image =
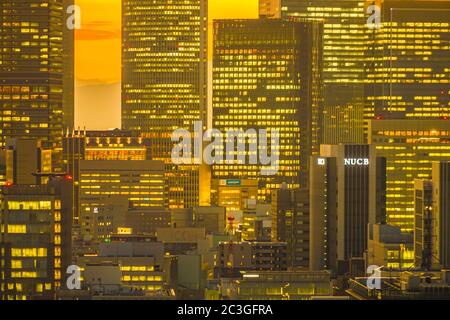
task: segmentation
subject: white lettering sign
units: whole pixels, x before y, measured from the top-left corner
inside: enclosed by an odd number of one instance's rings
[[[365,158],[347,158],[349,159],[344,159],[344,165],[347,166],[353,166],[357,165],[360,166],[368,166],[369,164],[369,159]]]

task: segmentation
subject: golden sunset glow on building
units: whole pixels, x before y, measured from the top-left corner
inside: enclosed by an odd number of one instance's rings
[[[251,19],[247,20],[215,20],[214,37],[213,92],[213,127],[226,134],[224,138],[226,144],[236,138],[230,134],[235,131],[238,139],[251,142],[260,141],[262,133],[250,130],[266,129],[279,131],[268,131],[264,152],[271,150],[272,155],[276,154],[279,158],[271,165],[279,170],[273,175],[264,176],[261,172],[264,166],[250,163],[249,159],[257,153],[261,157],[262,147],[257,150],[244,150],[246,163],[239,163],[237,158],[230,163],[228,159],[229,154],[236,158],[241,151],[225,150],[226,162],[213,164],[213,178],[218,179],[257,179],[259,183],[259,199],[269,200],[270,190],[280,188],[284,181],[290,189],[307,185],[308,155],[318,151],[320,141],[321,105],[321,79],[318,71],[321,67],[321,52],[318,48],[322,35],[321,25],[317,23],[306,23],[273,19]],[[272,135],[278,135],[279,146],[274,145]]]
[[[286,304],[283,300],[377,300],[450,300],[450,0],[0,0],[0,300],[92,301],[113,301],[97,315],[77,307],[39,306],[23,307],[10,302],[1,303],[0,318],[21,319],[22,310],[32,311],[34,316],[63,318],[68,310],[82,311],[94,319],[120,315],[131,320],[140,307],[126,308],[116,301],[139,300],[152,318],[207,319],[224,318],[287,319],[297,312],[299,304]],[[395,308],[406,319],[417,307]],[[382,308],[371,308],[384,313],[383,319],[396,316]],[[338,304],[333,304],[331,320],[340,312]],[[357,310],[345,304],[343,314]],[[301,310],[310,307],[309,302],[301,302]],[[242,300],[263,300],[258,303],[246,303]],[[222,300],[212,304],[205,300]]]
[[[323,138],[322,143],[364,143],[363,129],[364,59],[366,25],[365,0],[322,0],[314,1],[282,0],[271,0],[275,2],[280,2],[282,17],[300,17],[304,19],[323,22],[324,28],[324,33],[322,46],[323,50],[323,80],[324,84],[323,131]]]
[[[0,59],[0,146],[4,147],[7,138],[30,138],[41,139],[43,144],[52,148],[55,155],[55,168],[59,164],[62,140],[64,101],[64,93],[70,88],[64,88],[64,77],[69,77],[71,73],[64,73],[64,63],[70,63],[64,57],[65,52],[63,39],[64,25],[63,0],[48,2],[3,1],[0,5],[1,24],[0,33],[0,41],[2,48]],[[55,17],[48,21],[48,16]]]
[[[399,1],[387,0],[382,3],[382,25],[380,29],[374,29],[369,38],[367,58],[368,62],[366,96],[367,101],[365,112],[366,119],[445,119],[450,117],[450,69],[448,63],[450,24],[449,18],[450,12],[450,1]]]
[[[71,222],[71,217],[65,209],[63,202],[67,205],[70,198],[70,189],[69,182],[63,179],[50,185],[33,186],[23,185],[10,186],[4,189],[0,198],[1,203],[0,230],[1,237],[0,248],[0,300],[53,299],[56,291],[65,277],[63,273],[71,258],[70,228]]]

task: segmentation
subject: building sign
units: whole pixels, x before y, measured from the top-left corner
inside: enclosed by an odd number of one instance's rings
[[[236,179],[232,179],[230,180],[226,180],[226,185],[229,186],[240,186],[241,184],[241,180]]]
[[[344,165],[347,166],[368,166],[369,164],[369,159],[365,158],[347,158],[349,159],[344,159]]]
[[[325,164],[325,158],[318,158],[317,161],[317,165],[324,166]]]

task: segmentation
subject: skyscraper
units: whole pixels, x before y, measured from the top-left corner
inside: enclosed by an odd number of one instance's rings
[[[352,271],[353,261],[360,265],[367,251],[368,233],[368,223],[385,223],[385,183],[386,179],[385,168],[386,164],[384,158],[376,157],[375,148],[369,145],[352,145],[322,145],[320,157],[312,157],[310,175],[310,270],[317,270],[330,269],[340,273]]]
[[[0,128],[1,134],[0,145],[4,146],[7,138],[32,138],[41,140],[45,146],[53,148],[55,168],[60,167],[61,144],[63,128],[63,100],[70,101],[70,97],[64,95],[64,84],[69,85],[71,74],[62,72],[67,68],[63,67],[65,44],[71,43],[62,36],[71,33],[63,31],[66,26],[64,19],[65,15],[64,0],[50,1],[2,1],[0,7],[2,26],[0,30],[0,41],[2,49],[0,60]],[[67,53],[66,58],[74,58]]]
[[[207,2],[203,0],[175,0],[170,2],[163,0],[124,0],[122,10],[123,34],[122,57],[123,74],[122,83],[122,119],[123,129],[142,133],[156,140],[154,157],[168,158],[172,148],[170,138],[173,131],[178,128],[191,129],[193,121],[204,120],[206,116],[207,82],[207,68],[206,64],[207,44]]]
[[[409,119],[413,120],[428,119],[445,119],[450,117],[449,91],[450,77],[450,70],[447,65],[450,58],[450,51],[448,46],[450,39],[450,1],[432,1],[414,0],[410,1],[386,0],[381,3],[381,27],[368,33],[367,58],[366,112],[365,116],[367,120],[374,119]]]
[[[164,175],[164,163],[160,161],[138,160],[132,162],[117,160],[81,160],[79,164],[79,183],[80,187],[79,194],[79,222],[81,234],[83,241],[95,244],[109,238],[119,227],[124,225],[127,209],[162,209],[166,207],[167,200]]]
[[[429,180],[416,179],[414,182],[414,202],[415,206],[414,235],[414,250],[415,256],[414,263],[417,268],[430,269],[432,262],[432,238],[433,198],[433,183]]]
[[[220,130],[225,136],[223,140],[228,144],[236,138],[231,134],[238,134],[238,138],[254,142],[259,137],[251,131],[268,130],[269,134],[279,137],[279,146],[271,146],[272,150],[279,158],[274,165],[280,169],[273,175],[262,175],[261,170],[264,166],[260,164],[253,164],[248,161],[228,161],[229,154],[235,156],[242,151],[226,150],[227,160],[213,165],[213,178],[220,179],[246,178],[259,180],[259,200],[270,200],[270,190],[280,188],[284,181],[290,189],[306,185],[309,156],[318,152],[320,138],[321,92],[321,43],[322,29],[320,23],[263,19],[248,20],[215,20],[214,25],[213,90],[213,128]],[[255,153],[245,149],[244,153],[247,160]],[[263,147],[258,145],[259,153]]]
[[[272,6],[278,2],[281,5],[281,17],[300,17],[308,20],[323,21],[324,27],[323,34],[323,75],[324,89],[323,143],[331,144],[344,143],[364,143],[363,131],[364,125],[363,119],[364,109],[364,56],[366,25],[365,0],[272,0]],[[261,4],[268,0],[260,0],[260,8],[263,9],[271,6]],[[264,10],[259,13],[264,15]]]
[[[37,173],[44,174],[42,173],[49,174],[52,170],[52,163],[51,150],[42,148],[40,141],[33,139],[8,139],[6,142],[6,148],[4,151],[6,155],[6,181],[15,184],[38,184],[45,183],[47,179],[36,175]]]
[[[450,153],[450,120],[390,120],[373,120],[369,122],[369,143],[374,145],[378,156],[385,157],[387,162],[386,171],[387,180],[386,201],[387,223],[401,227],[403,232],[412,232],[414,228],[414,179],[430,179],[431,175],[432,161],[448,160]]]
[[[171,140],[172,133],[180,128],[193,132],[193,121],[201,121],[207,125],[207,0],[175,0],[169,2],[165,0],[123,0],[122,8],[122,128],[133,132],[151,140],[151,152],[153,160],[161,160],[166,163],[169,176],[169,206],[173,208],[199,205],[200,182],[200,166],[174,166],[171,162],[171,152],[174,144]]]

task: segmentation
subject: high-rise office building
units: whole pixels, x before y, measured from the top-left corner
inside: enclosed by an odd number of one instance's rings
[[[0,187],[6,184],[7,180],[6,179],[6,151],[0,149]]]
[[[179,128],[193,132],[194,121],[202,121],[205,127],[207,122],[207,0],[175,0],[169,2],[165,0],[124,0],[122,5],[122,128],[151,140],[151,148],[152,160],[163,160],[167,166],[169,190],[169,207],[174,208],[192,207],[202,203],[203,187],[207,186],[207,179],[203,179],[203,170],[197,165],[172,165],[171,152],[174,144],[171,140],[172,133]]]
[[[309,244],[310,207],[309,203],[310,199],[308,189],[287,190],[288,189],[272,190],[272,241],[287,242],[288,263],[291,267],[300,267],[309,268],[309,252],[310,242]]]
[[[259,0],[259,17],[276,18],[281,18],[281,0]]]
[[[57,289],[64,286],[65,273],[67,268],[71,263],[71,234],[72,212],[71,193],[72,181],[62,178],[57,178],[44,185],[16,185],[3,187],[1,194],[0,228],[0,299],[17,300],[40,299],[53,299]]]
[[[448,46],[450,39],[450,1],[437,1],[415,0],[410,1],[386,0],[381,3],[381,26],[368,33],[367,60],[366,112],[365,119],[441,119],[450,117],[449,91],[450,71],[448,64],[450,53]]]
[[[323,128],[322,143],[332,144],[343,143],[364,143],[363,131],[364,125],[363,119],[364,111],[364,56],[366,24],[365,5],[365,0],[260,0],[260,15],[266,15],[267,8],[275,7],[279,4],[282,17],[300,17],[304,19],[315,21],[322,21],[324,26],[323,35],[323,79],[324,87]],[[272,4],[264,4],[268,1]]]
[[[226,223],[226,210],[224,207],[214,206],[201,206],[192,208],[193,216],[193,226],[200,228],[204,227],[208,234],[221,234],[224,232]]]
[[[433,183],[429,180],[416,179],[414,182],[414,206],[415,204],[414,213],[414,252],[415,256],[414,263],[417,268],[425,269],[431,269],[432,263],[432,241],[433,197]]]
[[[242,156],[241,150],[226,150],[227,160],[213,165],[213,179],[234,179],[238,178],[259,179],[259,200],[270,200],[270,190],[280,188],[282,183],[286,183],[289,189],[307,185],[308,156],[318,153],[320,140],[321,92],[321,50],[322,28],[319,23],[281,20],[265,18],[244,20],[215,20],[214,26],[213,87],[213,127],[222,132],[224,141],[227,145],[235,140],[236,134],[239,139],[251,142],[258,141],[257,130],[268,130],[268,141],[279,138],[279,146],[267,145],[278,158],[271,166],[279,168],[277,172],[271,175],[260,174],[265,165],[251,163],[251,161],[240,161],[236,157]],[[244,152],[246,160],[250,160],[255,152],[248,148]],[[258,151],[262,152],[263,147],[259,146]],[[230,154],[235,159],[229,161]]]
[[[66,36],[73,31],[66,31],[64,0],[47,1],[39,0],[37,1],[2,1],[0,7],[2,26],[0,33],[0,41],[2,49],[0,57],[0,128],[1,134],[0,145],[4,146],[7,138],[32,138],[41,140],[45,147],[51,147],[55,155],[53,159],[55,169],[60,168],[64,111],[66,101],[70,104],[70,84],[73,79],[73,73],[67,72],[73,58],[66,46],[72,44]],[[69,86],[66,91],[65,85]]]
[[[361,265],[368,247],[368,223],[383,223],[385,214],[385,158],[375,157],[375,148],[369,145],[322,145],[320,157],[312,157],[310,173],[310,270],[329,269],[339,273],[352,271],[354,265]]]
[[[399,226],[405,232],[413,232],[414,228],[414,179],[430,179],[432,163],[434,161],[447,160],[450,154],[450,120],[393,120],[373,120],[369,122],[369,143],[375,146],[378,156],[386,158],[387,164],[387,194],[386,207],[388,224]]]
[[[441,161],[432,163],[432,180],[415,180],[415,186],[414,190],[415,196],[415,261],[416,267],[421,267],[427,269],[448,269],[450,266],[450,241],[449,237],[450,229],[450,162],[446,161]]]
[[[434,235],[432,238],[433,243],[432,248],[432,261],[444,269],[450,269],[450,162],[448,161],[434,162],[432,166],[433,196],[433,230]]]
[[[239,279],[233,279],[232,286],[228,287],[224,290],[223,295],[226,299],[235,300],[302,300],[321,299],[321,296],[326,299],[333,295],[333,288],[331,279],[331,275],[329,271],[319,271],[313,272],[302,270],[290,270],[288,271],[252,271],[244,272]]]

